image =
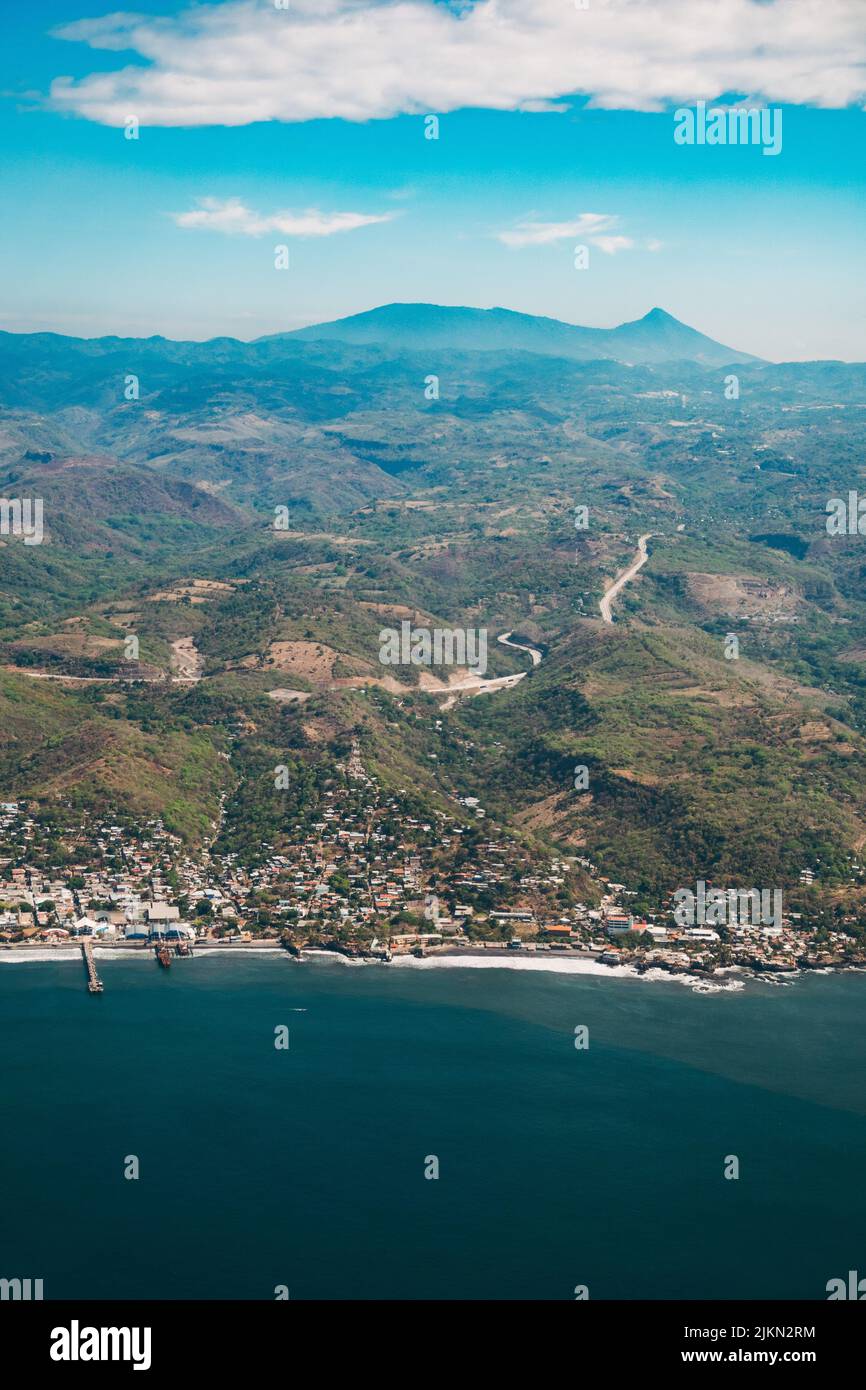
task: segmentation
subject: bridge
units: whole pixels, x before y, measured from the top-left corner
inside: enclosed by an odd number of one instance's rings
[[[104,985],[96,970],[92,952],[92,943],[87,939],[81,943],[82,954],[88,977],[88,989],[90,993],[99,993],[103,991]]]

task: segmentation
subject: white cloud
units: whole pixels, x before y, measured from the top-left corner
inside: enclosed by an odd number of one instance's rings
[[[526,220],[518,223],[514,228],[496,233],[497,238],[505,245],[517,249],[532,245],[548,245],[564,240],[578,239],[595,246],[603,252],[611,255],[634,246],[631,238],[615,232],[619,219],[613,214],[583,213],[573,221],[557,222],[545,222]]]
[[[605,253],[612,255],[621,250],[632,248],[633,243],[630,238],[623,236],[601,236],[596,238],[590,238],[591,244],[593,244]]]
[[[229,234],[254,236],[276,232],[289,236],[308,237],[323,237],[391,220],[395,214],[370,215],[352,212],[323,213],[317,209],[309,209],[302,212],[280,211],[265,216],[248,208],[237,198],[225,199],[203,198],[195,210],[171,214],[177,225],[186,228],[213,230]]]
[[[288,11],[275,8],[272,0],[229,0],[222,4],[199,4],[169,18],[117,13],[64,25],[56,34],[101,50],[136,53],[141,61],[75,79],[59,76],[50,87],[53,105],[115,127],[134,114],[144,126],[238,125],[271,120],[294,122],[332,116],[357,121],[409,113],[443,113],[470,106],[506,110],[547,109],[565,96],[586,95],[598,107],[651,111],[735,92],[777,102],[842,108],[866,97],[866,6],[862,0],[624,0],[593,0],[585,11],[564,0],[477,0],[472,6],[451,8],[425,0],[292,0]]]

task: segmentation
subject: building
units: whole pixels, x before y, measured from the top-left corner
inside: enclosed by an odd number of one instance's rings
[[[180,909],[176,906],[165,903],[153,903],[147,907],[146,914],[148,923],[153,927],[160,927],[172,922],[177,922],[180,917]]]

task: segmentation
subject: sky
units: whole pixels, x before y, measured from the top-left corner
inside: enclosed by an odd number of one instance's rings
[[[775,360],[831,358],[866,361],[866,0],[587,0],[394,0],[232,0],[191,6],[186,0],[141,0],[128,14],[94,0],[0,1],[4,42],[0,46],[0,329],[79,335],[254,338],[400,301],[504,307],[598,327],[640,318],[655,305],[728,345]],[[777,154],[757,144],[678,144],[676,111],[707,107],[767,106],[782,135]],[[586,269],[574,266],[578,245],[587,247]],[[288,248],[288,270],[276,267],[280,246]],[[438,140],[426,136],[437,117]]]

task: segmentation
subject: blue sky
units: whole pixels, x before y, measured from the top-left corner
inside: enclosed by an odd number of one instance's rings
[[[560,59],[564,0],[537,0],[531,31],[508,18],[480,36],[464,23],[473,10],[480,24],[487,1],[462,7],[413,0],[408,31],[376,0],[294,0],[294,13],[278,14],[261,0],[188,9],[169,0],[144,0],[134,34],[110,25],[62,40],[52,30],[109,13],[95,0],[22,6],[5,2],[0,111],[0,327],[14,331],[250,338],[400,300],[507,307],[602,327],[641,316],[656,305],[730,345],[776,359],[826,357],[866,360],[866,197],[866,120],[859,92],[866,39],[857,47],[847,0],[828,0],[821,24],[825,53],[789,61],[805,91],[802,105],[759,29],[728,67],[711,66],[712,45],[684,31],[680,0],[657,0],[665,58],[652,62],[634,0],[609,0],[593,31],[579,29],[585,14],[567,17],[577,57]],[[754,146],[677,146],[672,137],[677,105],[743,99],[748,78],[783,112],[783,144],[776,157]],[[776,7],[735,0],[757,25]],[[691,50],[666,72],[667,54],[683,34]],[[440,115],[439,140],[424,139],[426,111]],[[125,140],[121,122],[138,110],[139,140]],[[275,245],[289,245],[291,269],[274,270]],[[574,246],[590,245],[589,270],[574,270]],[[349,24],[354,66],[339,54]]]

